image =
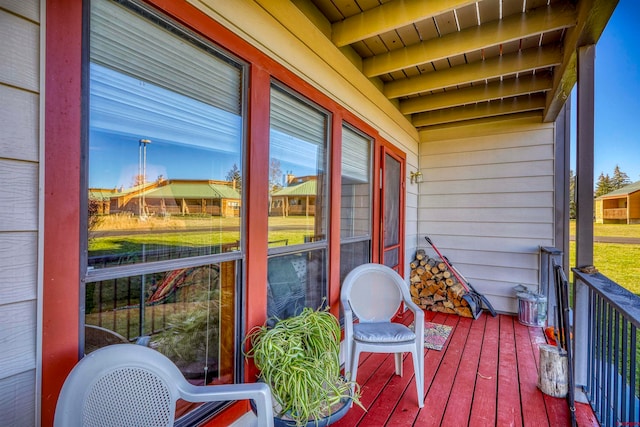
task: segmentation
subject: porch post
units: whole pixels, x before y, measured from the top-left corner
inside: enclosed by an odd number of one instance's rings
[[[576,199],[576,266],[593,265],[593,255],[594,161],[594,72],[595,44],[577,48],[577,130]],[[574,279],[574,331],[575,379],[578,386],[586,385],[587,373],[589,299],[587,286]],[[582,396],[582,388],[577,386],[576,397]]]

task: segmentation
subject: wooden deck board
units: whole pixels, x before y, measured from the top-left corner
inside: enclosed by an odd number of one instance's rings
[[[395,376],[393,356],[382,354],[362,354],[358,370],[358,380],[362,388],[362,402],[367,412],[355,405],[344,418],[332,425],[338,427],[367,426],[501,426],[505,425],[524,426],[569,426],[569,411],[565,399],[546,396],[536,386],[539,361],[538,346],[546,341],[541,328],[522,326],[514,316],[500,315],[495,318],[485,314],[476,320],[438,313],[425,312],[425,321],[454,326],[452,333],[441,351],[425,349],[425,407],[418,409],[412,358],[406,354],[403,362],[404,376]],[[588,405],[577,404],[576,416],[579,427],[593,427],[599,425]],[[406,315],[401,321],[407,325],[413,320]]]
[[[522,409],[523,425],[526,427],[545,427],[549,426],[549,420],[545,417],[538,416],[546,411],[544,400],[537,387],[538,369],[538,364],[534,355],[538,353],[537,348],[534,350],[529,332],[529,328],[514,321],[514,328],[516,344],[518,364],[518,370],[520,389],[520,397],[522,404]]]
[[[468,424],[476,385],[478,378],[478,368],[482,343],[486,321],[486,316],[483,316],[472,322],[462,357],[444,415],[441,425],[454,426],[462,426]]]
[[[469,425],[487,426],[494,425],[496,421],[497,383],[498,350],[499,340],[499,323],[498,318],[487,317],[485,314],[486,319],[485,332],[478,370],[478,378],[471,409],[471,414]]]

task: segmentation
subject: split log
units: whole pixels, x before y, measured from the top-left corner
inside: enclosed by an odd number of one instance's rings
[[[411,269],[410,276],[411,294],[412,298],[421,308],[444,313],[454,313],[469,318],[473,317],[467,302],[462,298],[467,290],[461,285],[443,260],[429,257],[424,250],[418,250],[414,260],[410,263]]]
[[[547,344],[541,344],[539,347],[540,354],[539,361],[540,365],[537,385],[542,392],[553,397],[565,397],[568,391],[567,352],[557,347]]]

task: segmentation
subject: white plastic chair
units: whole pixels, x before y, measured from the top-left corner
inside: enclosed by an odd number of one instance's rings
[[[191,402],[208,402],[253,399],[257,408],[259,426],[273,427],[273,413],[270,389],[263,383],[201,386],[195,386],[186,381],[180,371],[170,359],[155,350],[143,346],[130,344],[115,344],[98,349],[81,359],[64,382],[57,404],[54,423],[54,427],[97,426],[174,426],[176,400],[181,399]]]
[[[345,334],[345,373],[352,381],[356,380],[360,352],[395,353],[395,367],[397,375],[402,375],[402,356],[404,352],[412,352],[419,408],[424,406],[424,313],[411,299],[408,286],[397,272],[386,266],[378,264],[363,264],[351,271],[344,280],[341,291],[341,302],[344,312]],[[391,321],[403,302],[407,308],[414,313],[415,332],[406,326]],[[354,323],[354,315],[358,318],[359,323]]]

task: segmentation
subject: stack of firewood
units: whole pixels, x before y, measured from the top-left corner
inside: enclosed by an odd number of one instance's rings
[[[410,291],[414,302],[423,309],[445,313],[457,314],[464,317],[473,317],[468,304],[462,297],[466,293],[466,289],[455,277],[444,262],[428,256],[423,249],[418,249],[414,259],[410,264],[411,269],[410,278]]]

